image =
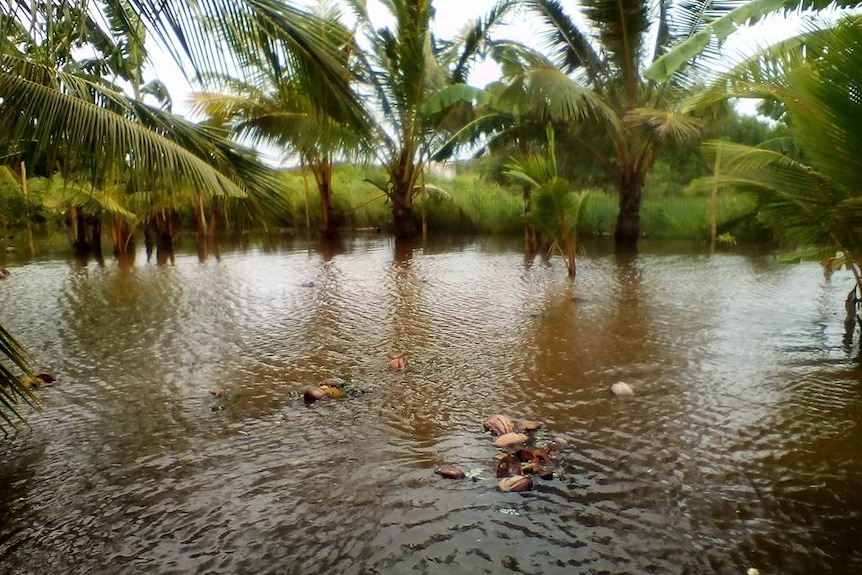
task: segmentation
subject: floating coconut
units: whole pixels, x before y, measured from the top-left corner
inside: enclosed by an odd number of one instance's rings
[[[318,386],[328,397],[333,398],[339,398],[343,397],[344,393],[341,388],[322,384]]]
[[[525,432],[533,432],[541,429],[543,424],[541,422],[529,420],[524,420],[519,423],[517,427],[518,431]]]
[[[228,396],[228,392],[226,388],[214,388],[208,392],[216,398],[223,398]]]
[[[493,441],[494,445],[501,448],[512,447],[526,443],[530,439],[527,435],[519,433],[507,433],[500,436]]]
[[[407,369],[408,363],[407,359],[402,356],[391,359],[388,363],[387,366],[390,371],[404,371]]]
[[[452,464],[446,463],[435,469],[435,473],[445,478],[450,479],[462,479],[466,477],[466,474],[459,468]]]
[[[325,390],[318,386],[312,386],[305,389],[304,394],[304,399],[305,403],[312,403],[316,401],[327,399],[330,397]]]
[[[501,436],[515,431],[515,426],[513,421],[508,416],[498,414],[490,417],[483,423],[484,429],[492,432],[493,435],[497,436]]]
[[[504,492],[519,492],[531,490],[534,486],[533,481],[528,477],[520,475],[516,475],[518,476],[506,477],[500,480],[498,484],[499,489]]]
[[[41,373],[33,376],[24,375],[19,378],[19,381],[25,389],[39,388],[53,384],[56,379],[53,375],[45,373]]]
[[[616,396],[633,396],[634,392],[631,386],[624,382],[617,382],[611,386],[611,392]]]
[[[338,377],[330,377],[325,379],[318,383],[318,386],[323,387],[325,386],[340,389],[342,389],[347,383],[345,380]]]

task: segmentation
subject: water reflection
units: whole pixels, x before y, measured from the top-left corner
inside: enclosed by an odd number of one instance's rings
[[[862,450],[854,433],[862,411],[859,368],[843,346],[842,302],[853,278],[824,279],[816,265],[779,267],[770,256],[665,252],[646,244],[638,256],[621,258],[601,246],[589,246],[575,282],[567,281],[561,262],[524,264],[518,242],[458,242],[413,246],[382,239],[349,239],[308,252],[305,242],[245,239],[202,264],[195,246],[180,247],[174,265],[134,264],[20,260],[0,289],[0,320],[59,376],[58,386],[45,392],[45,410],[0,448],[0,559],[6,572],[312,573],[497,572],[713,573],[856,572],[862,565],[857,542],[862,522]],[[563,459],[558,478],[525,495],[498,493],[492,471],[494,450],[481,430],[482,419],[495,412],[538,419],[576,445]],[[347,378],[367,392],[359,397],[306,407],[300,398],[303,387],[331,374]],[[445,460],[479,472],[478,481],[446,482],[431,471]],[[609,386],[620,379],[632,384],[637,394],[627,401],[610,397]],[[411,359],[407,373],[387,373],[386,360],[403,352]],[[208,394],[216,386],[228,391],[223,402]]]

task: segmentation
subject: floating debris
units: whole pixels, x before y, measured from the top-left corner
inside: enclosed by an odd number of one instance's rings
[[[537,431],[542,428],[543,423],[536,421],[526,420],[519,423],[516,429],[521,432],[525,432],[529,433]]]
[[[401,356],[389,360],[387,365],[388,371],[406,371],[408,366],[408,362],[406,358]]]
[[[513,432],[504,434],[495,439],[493,443],[495,446],[503,448],[508,447],[513,447],[519,445],[524,444],[529,440],[529,436],[521,433],[515,433]]]
[[[46,373],[40,373],[33,376],[23,375],[18,380],[25,389],[30,389],[39,388],[52,385],[56,380],[54,375]]]

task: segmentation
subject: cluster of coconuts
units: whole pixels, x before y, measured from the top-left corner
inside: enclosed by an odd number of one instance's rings
[[[527,444],[531,441],[533,434],[542,427],[541,422],[526,420],[517,423],[507,416],[498,414],[490,417],[483,424],[486,431],[490,431],[495,437],[492,443],[502,451],[496,455],[497,463],[496,474],[499,480],[498,487],[503,492],[516,492],[532,490],[534,486],[533,477],[552,479],[554,463],[550,456],[560,448],[555,442],[541,448],[528,448]]]
[[[347,388],[349,384],[342,379],[337,377],[332,377],[324,380],[315,385],[307,387],[303,393],[305,403],[308,404],[323,400],[341,398],[349,391]],[[407,359],[401,355],[388,361],[387,365],[387,369],[392,372],[403,372],[407,370],[408,364]],[[356,393],[358,390],[351,388],[352,392]]]
[[[503,492],[518,492],[531,490],[534,486],[533,477],[552,479],[554,463],[550,455],[568,444],[560,438],[556,438],[546,446],[539,448],[528,448],[527,444],[531,441],[533,434],[543,426],[540,422],[525,420],[517,423],[507,416],[498,414],[490,417],[483,424],[484,429],[491,432],[495,438],[493,444],[502,450],[497,455],[496,475],[499,480],[498,487]],[[438,474],[449,479],[461,479],[465,477],[465,473],[453,464],[443,464],[434,471]]]

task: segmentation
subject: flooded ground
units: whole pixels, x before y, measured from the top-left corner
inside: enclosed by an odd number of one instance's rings
[[[201,264],[195,253],[178,254],[174,265],[85,263],[61,256],[5,258],[12,275],[0,285],[0,320],[59,380],[42,394],[44,409],[0,445],[0,572],[18,574],[371,573],[604,573],[741,574],[753,567],[766,574],[862,572],[862,390],[856,352],[843,344],[843,299],[853,284],[849,275],[824,279],[818,264],[780,265],[769,255],[683,253],[644,244],[638,258],[620,260],[598,245],[581,257],[577,282],[569,284],[561,263],[525,262],[516,244],[469,240],[398,251],[390,239],[349,239],[337,254],[291,246],[224,248],[220,257]],[[574,447],[560,458],[557,477],[524,494],[498,492],[493,471],[495,449],[480,424],[497,412],[541,420],[550,434],[566,436]],[[304,406],[302,388],[329,376],[340,376],[367,392],[358,397]],[[445,481],[432,472],[444,461],[482,472],[476,480]],[[402,353],[410,359],[407,373],[389,373],[385,362]],[[634,398],[613,398],[608,388],[621,380],[635,388]],[[227,389],[227,399],[213,399],[212,388]]]

